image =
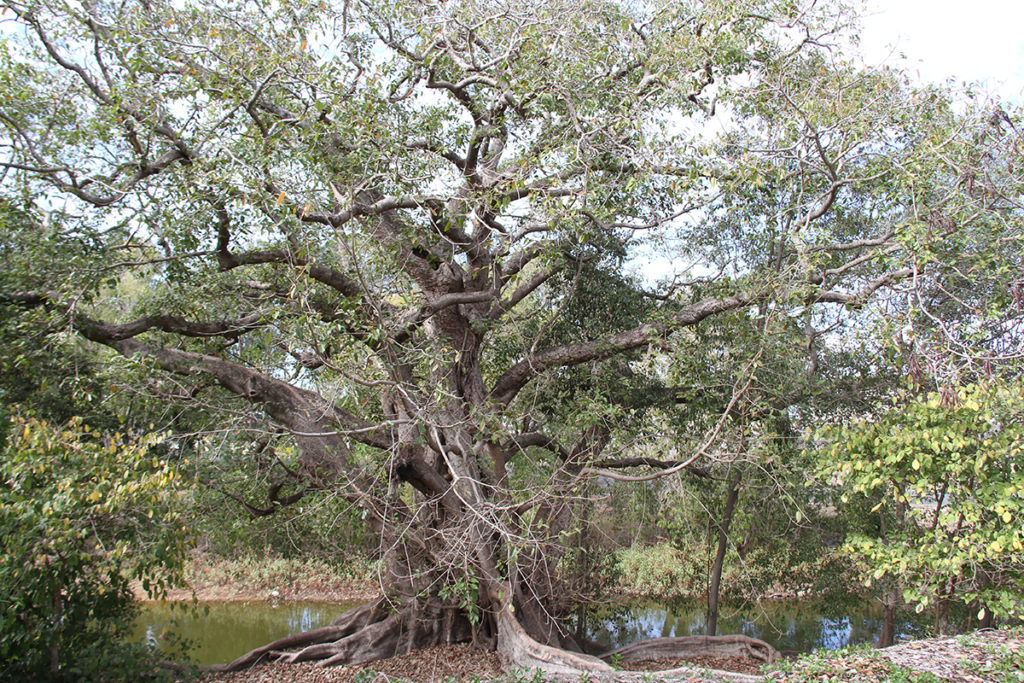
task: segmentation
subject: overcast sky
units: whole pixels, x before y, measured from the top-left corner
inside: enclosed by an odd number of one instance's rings
[[[922,79],[941,82],[951,77],[958,81],[983,81],[1002,98],[1024,103],[1024,0],[867,0],[868,8],[863,20],[861,44],[869,63],[877,64],[885,61],[896,64],[901,52],[907,57],[902,63],[909,72],[919,74]]]

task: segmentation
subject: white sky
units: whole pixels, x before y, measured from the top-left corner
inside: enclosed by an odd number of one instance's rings
[[[869,63],[902,64],[907,71],[929,81],[943,82],[952,77],[957,82],[980,81],[1003,99],[1024,103],[1024,0],[867,0],[867,10],[864,15],[861,46]],[[901,63],[900,52],[907,57]]]

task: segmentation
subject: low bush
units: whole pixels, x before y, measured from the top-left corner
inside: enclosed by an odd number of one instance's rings
[[[684,553],[666,542],[645,546],[633,546],[622,550],[617,554],[616,570],[621,589],[625,592],[650,597],[669,599],[689,597],[704,591],[705,561],[706,553]]]
[[[229,586],[236,590],[267,592],[278,590],[284,595],[310,590],[328,592],[332,589],[358,582],[363,584],[376,580],[376,564],[368,561],[348,560],[343,564],[335,564],[319,558],[292,558],[275,556],[268,548],[264,553],[251,552],[234,559],[207,556],[197,559],[198,581],[208,586]]]
[[[180,573],[187,545],[176,510],[178,487],[174,468],[150,455],[153,439],[136,440],[117,434],[98,435],[76,420],[60,428],[40,420],[16,418],[0,426],[0,660],[4,680],[142,680],[162,677],[148,649],[127,639],[134,608],[130,579],[139,579],[148,590],[157,593]]]

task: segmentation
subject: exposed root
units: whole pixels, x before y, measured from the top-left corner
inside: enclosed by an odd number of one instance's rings
[[[545,672],[547,681],[578,681],[580,674],[586,672],[590,681],[613,681],[620,682],[650,680],[651,676],[686,676],[694,673],[694,669],[685,667],[657,672],[640,672],[616,671],[604,661],[613,658],[623,662],[632,662],[670,658],[685,658],[701,656],[726,657],[749,657],[769,664],[778,657],[777,651],[768,643],[741,635],[660,638],[641,641],[604,654],[599,658],[546,646],[533,640],[511,614],[504,610],[499,617],[499,652],[507,668],[539,669]],[[717,670],[713,672],[718,679],[747,683],[761,680],[760,676]]]
[[[289,663],[316,660],[321,660],[323,667],[335,664],[360,664],[387,658],[400,654],[401,635],[406,619],[396,616],[392,616],[384,620],[370,625],[351,635],[331,641],[308,646],[296,652],[272,652],[278,657],[278,661]]]
[[[395,613],[384,599],[348,611],[326,627],[287,637],[253,650],[227,665],[205,667],[215,671],[239,671],[268,659],[289,663],[318,660],[323,666],[363,664],[434,646],[469,641],[473,634],[469,620],[455,608],[413,603]],[[604,660],[614,659],[624,662],[703,656],[726,657],[748,657],[767,663],[774,661],[778,654],[768,643],[741,635],[652,639],[638,642],[597,657],[543,644],[532,637],[514,615],[513,608],[507,604],[496,616],[498,653],[507,669],[539,669],[547,675],[546,680],[577,680],[581,673],[587,673],[591,680],[640,681],[645,674],[616,671]],[[754,681],[757,677],[715,671],[719,677],[740,681]],[[693,673],[687,669],[675,669],[665,673]]]
[[[228,664],[203,667],[212,671],[237,671],[249,668],[270,657],[275,652],[314,645],[319,643],[330,642],[345,638],[386,617],[388,613],[386,604],[382,599],[357,607],[344,613],[331,622],[328,626],[285,637],[250,651]]]
[[[599,658],[541,644],[532,638],[513,615],[509,607],[504,607],[498,615],[498,652],[507,668],[538,669],[548,673],[578,674],[582,672],[614,672],[613,668]]]
[[[720,657],[747,657],[767,663],[774,662],[778,657],[778,653],[769,643],[742,635],[722,635],[720,636],[695,636],[651,639],[636,642],[600,655],[603,660],[614,659],[624,662],[647,661],[668,658],[685,658],[701,656]]]
[[[286,637],[255,649],[226,665],[204,667],[213,671],[236,671],[245,669],[267,659],[290,663],[319,660],[323,666],[362,664],[438,645],[463,642],[471,638],[471,626],[464,616],[452,614],[453,609],[429,606],[420,608],[416,606],[399,613],[393,613],[384,599],[361,606],[343,614],[326,627]]]

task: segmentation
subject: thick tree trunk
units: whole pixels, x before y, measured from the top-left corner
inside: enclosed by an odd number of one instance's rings
[[[724,563],[728,542],[728,536],[740,488],[741,472],[737,465],[729,479],[727,496],[723,512],[718,525],[718,545],[708,591],[708,606],[706,622],[706,634],[710,636],[716,636],[719,607],[719,600],[721,581]]]

